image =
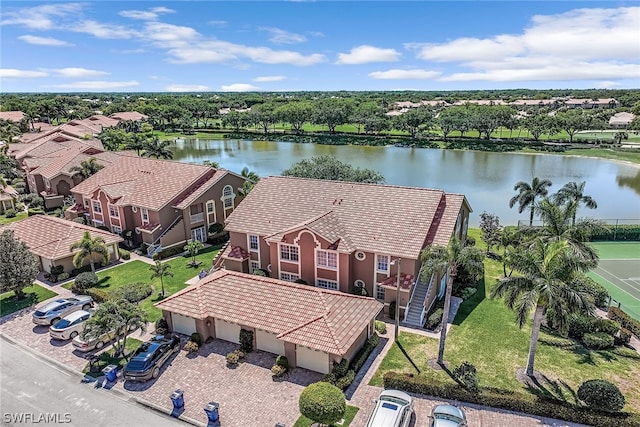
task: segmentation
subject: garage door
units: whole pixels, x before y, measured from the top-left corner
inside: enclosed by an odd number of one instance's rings
[[[196,332],[195,322],[194,318],[189,317],[174,313],[172,313],[172,317],[173,331],[177,333],[185,334],[186,335],[190,335],[194,332]]]
[[[256,338],[257,344],[257,349],[280,355],[284,355],[284,342],[278,339],[276,334],[273,334],[266,331],[257,330]]]
[[[241,327],[239,325],[233,324],[216,318],[215,322],[216,334],[216,338],[222,339],[228,341],[235,343],[239,343],[239,335]]]
[[[296,362],[297,366],[321,373],[328,373],[329,369],[328,354],[323,352],[314,350],[303,346],[296,346]]]

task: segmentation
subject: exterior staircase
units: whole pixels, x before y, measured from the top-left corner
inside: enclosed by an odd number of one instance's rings
[[[179,216],[168,226],[152,244],[148,246],[147,251],[147,255],[152,258],[154,254],[159,252],[163,249],[160,243],[161,238],[182,222],[183,218],[182,216]]]
[[[217,270],[222,268],[223,261],[224,261],[223,257],[225,254],[225,250],[226,252],[229,247],[230,243],[228,240],[222,247],[213,259],[212,262],[212,266],[208,273],[209,274]]]
[[[424,323],[424,317],[430,308],[425,306],[425,300],[429,292],[433,285],[434,279],[433,274],[428,282],[424,282],[421,278],[422,274],[418,274],[414,283],[411,298],[406,311],[404,321],[405,324],[416,327],[422,327]]]

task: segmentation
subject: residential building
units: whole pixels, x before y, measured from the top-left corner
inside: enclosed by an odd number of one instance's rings
[[[15,209],[16,205],[16,201],[18,193],[12,186],[8,185],[4,186],[0,182],[0,214],[4,214],[7,210],[11,209]]]
[[[635,114],[628,112],[620,112],[613,115],[609,120],[609,127],[617,129],[624,129],[628,127],[635,118]]]
[[[16,123],[18,123],[22,121],[26,118],[26,115],[21,111],[0,111],[0,120],[4,120],[9,121]]]
[[[70,246],[81,240],[85,231],[89,232],[92,238],[100,237],[104,240],[112,261],[119,259],[118,243],[124,240],[120,236],[98,229],[71,221],[47,215],[35,215],[0,227],[0,233],[6,230],[13,230],[15,238],[25,243],[31,252],[38,258],[41,270],[45,272],[50,272],[53,266],[63,266],[65,272],[69,273],[74,269],[73,258],[79,250],[71,251]],[[89,258],[86,258],[84,266],[90,262]],[[98,256],[93,260],[98,261]]]
[[[120,156],[116,160],[71,189],[77,203],[65,212],[69,218],[83,216],[93,226],[104,226],[116,234],[128,229],[134,231],[134,243],[145,243],[149,248],[148,253],[152,254],[165,248],[183,244],[189,240],[206,241],[218,222],[221,226],[242,199],[237,189],[242,187],[245,179],[239,175],[223,169],[215,169],[207,166],[129,156]]]
[[[614,109],[620,106],[617,100],[613,98],[593,99],[572,98],[565,101],[564,103],[567,107],[572,108],[595,109],[605,109],[607,108]]]
[[[351,361],[369,337],[375,333],[375,319],[382,309],[382,304],[373,299],[287,282],[280,280],[225,270],[218,270],[196,283],[156,304],[161,309],[171,331],[188,335],[197,331],[204,341],[210,337],[238,343],[241,328],[253,332],[253,348],[286,356],[290,367],[300,367],[323,373],[329,373],[333,362],[339,363],[343,358]]]
[[[230,234],[229,246],[222,252],[217,260],[225,269],[250,273],[260,269],[272,277],[287,281],[297,281],[321,288],[346,292],[356,292],[374,297],[387,305],[396,299],[396,289],[399,294],[400,307],[406,320],[418,316],[412,321],[419,322],[443,288],[442,277],[422,277],[420,257],[422,249],[431,244],[447,246],[452,237],[466,238],[470,207],[464,196],[433,189],[355,183],[274,176],[261,179],[248,196],[227,219],[225,228]],[[399,278],[400,290],[395,286]]]

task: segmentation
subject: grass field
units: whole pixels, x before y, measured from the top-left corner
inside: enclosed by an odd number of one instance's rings
[[[27,217],[27,212],[18,212],[15,217],[9,218],[3,215],[0,215],[0,225],[7,224],[21,220]]]
[[[26,297],[21,299],[17,299],[13,291],[8,292],[0,295],[0,315],[3,316],[34,305],[53,297],[57,295],[57,293],[36,284],[35,284],[24,289]]]

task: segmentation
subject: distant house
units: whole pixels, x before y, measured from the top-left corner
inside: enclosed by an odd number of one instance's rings
[[[26,116],[24,112],[20,111],[3,111],[5,112],[0,112],[0,120],[4,120],[17,123],[20,122],[26,118]]]
[[[125,230],[135,231],[134,242],[148,244],[149,254],[193,240],[204,241],[214,232],[216,222],[221,226],[242,199],[237,190],[244,185],[245,178],[226,170],[172,161],[126,156],[120,157],[71,189],[77,203],[64,213],[70,218],[82,216],[95,226],[101,225],[118,234]]]
[[[613,98],[594,99],[578,98],[572,98],[565,101],[564,104],[570,108],[597,109],[614,109],[620,106],[617,100]]]
[[[422,281],[420,253],[429,244],[447,246],[453,236],[465,240],[471,209],[464,196],[431,189],[281,177],[262,178],[248,196],[227,219],[225,228],[230,234],[230,244],[220,255],[220,263],[229,270],[251,273],[259,269],[276,278],[287,281],[301,281],[320,288],[350,292],[355,291],[374,297],[387,305],[396,299],[396,285],[400,263],[400,305],[406,321],[419,323],[428,309],[443,289],[444,278],[434,277]]]
[[[18,194],[16,190],[10,185],[3,186],[5,187],[0,186],[0,214],[4,213],[10,209],[15,209],[16,205],[16,199]]]
[[[497,100],[489,100],[483,99],[485,100],[459,100],[453,103],[452,105],[456,106],[473,105],[492,106],[507,105],[509,104],[504,101],[499,99]]]
[[[333,362],[340,362],[343,358],[351,361],[369,337],[375,333],[374,322],[383,305],[373,299],[263,277],[225,270],[219,270],[196,283],[156,304],[162,311],[171,331],[188,335],[198,332],[204,341],[210,336],[239,344],[240,329],[252,331],[256,349],[286,356],[290,367],[299,367],[322,373],[329,373]]]
[[[635,116],[633,113],[625,112],[620,112],[613,115],[609,120],[609,127],[617,129],[624,129],[628,127],[635,118]]]
[[[128,112],[120,112],[111,114],[109,117],[113,119],[119,120],[140,121],[146,121],[148,118],[148,116],[144,114],[135,111],[132,111]]]
[[[81,240],[85,231],[89,231],[92,238],[99,237],[103,238],[113,261],[119,259],[118,244],[122,238],[109,232],[48,215],[36,215],[0,227],[0,233],[6,230],[13,230],[15,238],[25,243],[29,249],[39,260],[41,271],[50,272],[53,266],[63,266],[65,272],[69,273],[75,268],[72,261],[74,256],[78,251],[71,251],[69,246]],[[85,265],[90,262],[87,258]]]

